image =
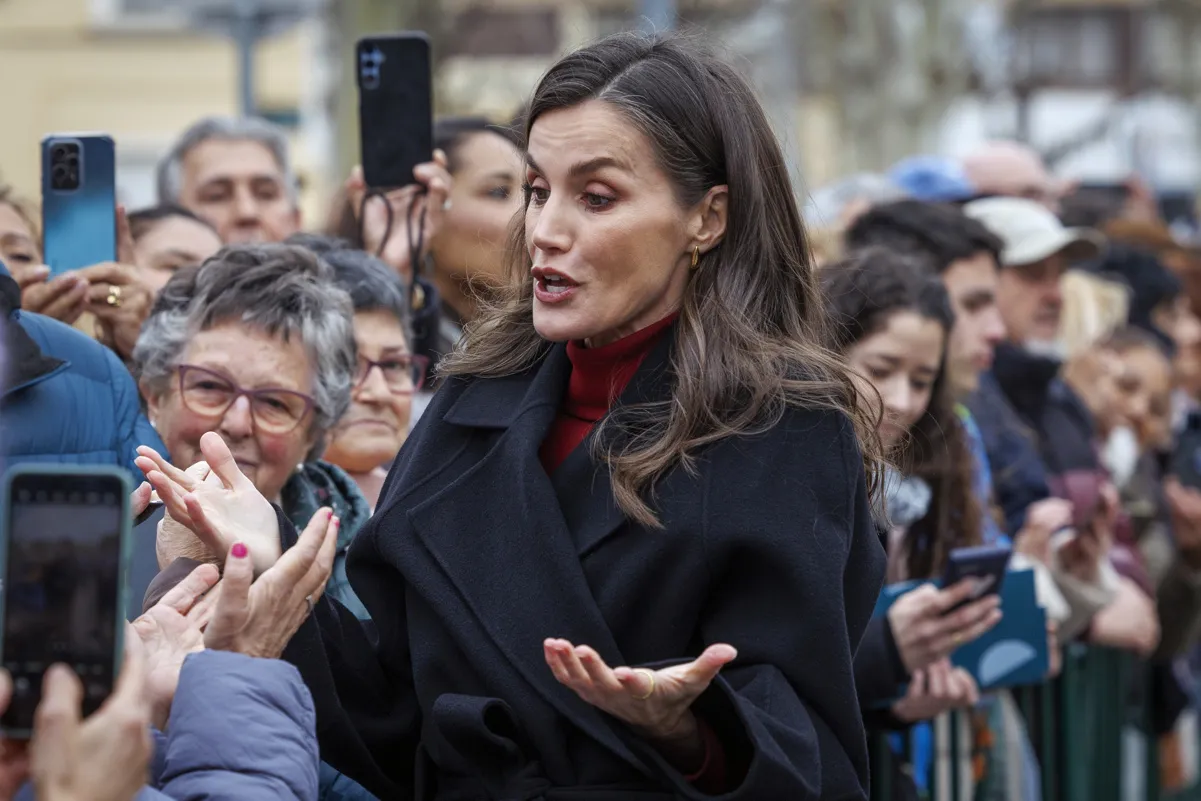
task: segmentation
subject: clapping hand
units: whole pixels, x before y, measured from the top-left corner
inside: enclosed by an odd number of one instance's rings
[[[220,435],[210,431],[200,438],[201,452],[211,471],[219,481],[200,478],[176,467],[151,448],[143,446],[138,449],[137,466],[143,471],[163,502],[170,517],[194,533],[214,555],[227,554],[235,542],[241,542],[249,549],[256,573],[261,573],[271,567],[281,555],[278,521],[274,508],[237,466],[232,454]]]
[[[188,655],[204,649],[203,631],[211,618],[220,592],[215,587],[221,578],[215,565],[205,564],[198,567],[181,582],[167,592],[157,604],[133,622],[132,626],[143,644],[146,655],[146,692],[151,705],[152,722],[159,730],[165,730],[184,661]]]
[[[204,636],[205,645],[210,649],[236,652],[255,657],[279,658],[292,637],[313,609],[314,603],[323,592],[334,563],[340,522],[329,508],[321,508],[314,514],[295,546],[287,551],[265,572],[255,580],[252,557],[244,543],[237,542],[230,547],[221,584],[221,594]]]

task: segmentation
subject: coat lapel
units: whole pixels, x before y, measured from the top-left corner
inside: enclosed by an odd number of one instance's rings
[[[553,474],[552,479],[556,496],[565,521],[575,540],[579,556],[583,557],[598,547],[626,523],[627,519],[615,502],[608,467],[592,459],[593,435],[589,435],[568,457]],[[620,415],[623,409],[667,399],[671,391],[670,358],[675,329],[672,325],[656,342],[619,398],[611,414]]]
[[[564,345],[553,346],[536,372],[511,379],[474,382],[444,415],[443,422],[480,429],[503,430],[480,459],[438,491],[409,509],[407,515],[424,548],[405,550],[419,560],[424,550],[463,599],[471,613],[517,671],[548,703],[619,757],[642,770],[646,768],[622,741],[598,711],[557,682],[543,657],[543,640],[557,636],[594,647],[611,665],[625,662],[588,586],[575,543],[560,508],[556,492],[539,461],[539,449],[560,405],[571,370]],[[607,479],[594,490],[608,487]],[[429,575],[418,566],[417,575]]]

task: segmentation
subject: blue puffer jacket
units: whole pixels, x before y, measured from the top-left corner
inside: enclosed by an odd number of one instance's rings
[[[315,733],[316,719],[312,698],[295,667],[280,660],[259,659],[221,651],[202,651],[186,657],[173,703],[167,735],[155,731],[155,751],[150,770],[152,784],[139,792],[135,801],[262,801],[284,799],[314,801],[317,797],[318,746]],[[31,801],[35,797],[28,783],[17,796],[17,801]]]
[[[56,320],[19,310],[19,290],[12,279],[0,271],[0,323],[3,327],[6,375],[0,400],[0,450],[7,465],[31,462],[120,465],[129,469],[137,482],[142,478],[134,463],[136,447],[144,444],[166,452],[161,440],[140,411],[137,387],[125,366],[112,351],[78,331]]]

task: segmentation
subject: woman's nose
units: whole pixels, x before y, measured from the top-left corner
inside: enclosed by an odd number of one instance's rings
[[[239,439],[251,436],[254,431],[253,416],[250,401],[247,397],[240,395],[226,411],[222,419],[220,430],[229,437]]]
[[[530,230],[530,244],[539,250],[546,252],[560,252],[568,250],[570,246],[570,237],[567,229],[563,204],[557,202],[552,194],[542,206],[535,209],[533,213],[535,217]]]

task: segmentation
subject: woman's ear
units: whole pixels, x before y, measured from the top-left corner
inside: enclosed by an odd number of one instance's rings
[[[158,393],[152,392],[150,387],[147,382],[143,380],[138,383],[139,392],[146,401],[147,418],[153,427],[159,416],[159,411],[161,403],[161,398]]]
[[[727,229],[729,190],[728,185],[719,185],[711,188],[695,208],[694,217],[693,245],[699,246],[700,255],[704,255],[719,244]]]

